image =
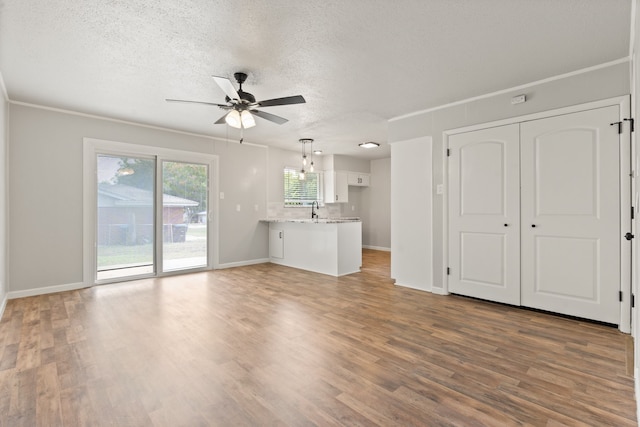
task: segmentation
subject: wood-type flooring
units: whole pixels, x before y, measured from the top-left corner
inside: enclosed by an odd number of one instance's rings
[[[636,426],[631,338],[611,327],[457,296],[441,296],[394,285],[389,277],[389,252],[364,250],[362,273],[336,278],[271,264],[264,264],[102,286],[9,301],[0,324],[0,425],[5,426],[362,426]]]

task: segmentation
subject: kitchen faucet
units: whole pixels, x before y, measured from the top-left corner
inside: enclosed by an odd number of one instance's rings
[[[311,219],[317,219],[318,217],[318,213],[316,212],[316,208],[319,209],[319,205],[317,201],[313,201],[312,204],[311,215]]]

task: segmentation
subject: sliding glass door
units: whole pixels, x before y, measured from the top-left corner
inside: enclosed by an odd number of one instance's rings
[[[97,158],[97,230],[96,234],[97,280],[107,280],[125,277],[151,274],[155,273],[155,247],[154,243],[155,229],[155,159],[139,157],[123,157],[99,154]]]
[[[207,266],[208,254],[208,189],[209,175],[208,166],[203,164],[169,161],[162,161],[162,195],[163,201],[162,216],[163,220],[162,235],[162,268],[163,272],[203,267]]]
[[[90,201],[90,213],[85,218],[85,232],[95,237],[92,243],[85,241],[85,248],[95,256],[91,262],[84,262],[89,271],[93,271],[93,278],[86,279],[102,283],[167,274],[179,271],[213,268],[211,217],[212,171],[214,160],[213,156],[191,154],[172,150],[137,147],[126,144],[97,141],[91,141],[87,146],[85,178],[94,182],[85,186],[85,198]]]

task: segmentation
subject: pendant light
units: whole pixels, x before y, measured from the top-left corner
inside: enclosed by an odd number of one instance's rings
[[[314,170],[313,156],[312,147],[313,139],[305,138],[298,140],[302,145],[301,151],[302,155],[302,166],[299,175],[299,180],[304,180],[306,177],[306,168],[308,163],[307,161],[306,148],[306,144],[310,142],[311,146],[309,172],[313,172]]]

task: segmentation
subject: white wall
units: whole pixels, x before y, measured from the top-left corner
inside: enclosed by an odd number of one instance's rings
[[[430,136],[403,141],[395,142],[391,144],[391,276],[398,285],[429,291],[432,290],[433,251],[432,238],[432,211],[433,199],[431,191],[431,170],[424,165],[431,163],[432,143]]]
[[[333,161],[333,165],[332,169],[338,171],[350,171],[355,172],[370,173],[370,162],[369,160],[357,158],[349,156],[341,155],[332,155]]]
[[[625,62],[570,76],[533,85],[529,87],[452,106],[416,114],[406,117],[389,121],[389,141],[394,142],[428,136],[432,138],[433,148],[433,163],[422,165],[427,168],[431,167],[431,186],[430,190],[433,194],[437,185],[443,183],[443,131],[451,129],[544,111],[629,94],[629,64]],[[432,279],[434,288],[442,288],[443,266],[443,237],[445,232],[442,212],[443,206],[443,197],[438,195],[433,198],[433,266]],[[511,106],[509,98],[519,94],[527,94],[527,103]],[[412,182],[413,185],[426,185],[417,183]]]
[[[361,211],[361,215],[363,222],[363,246],[368,248],[382,250],[390,250],[391,244],[391,158],[383,158],[385,159],[371,160],[370,165],[371,180],[369,187],[350,187],[349,194],[350,202],[352,194],[356,190],[361,190],[361,202],[364,207]]]
[[[3,90],[0,94],[0,320],[5,309],[8,293],[8,284],[6,263],[7,251],[6,253],[7,243],[7,223],[6,219],[7,203],[6,188],[7,190],[7,138],[9,123],[8,117],[9,111],[6,95]],[[4,84],[0,73],[0,85],[4,90]]]
[[[9,107],[9,167],[8,219],[11,226],[9,276],[9,293],[48,287],[82,283],[82,207],[83,141],[85,137],[219,155],[219,190],[225,194],[224,200],[219,200],[219,261],[222,266],[262,261],[268,259],[268,239],[267,228],[257,220],[266,216],[268,151],[265,147],[241,145],[234,141],[223,141],[141,126],[11,103]]]

